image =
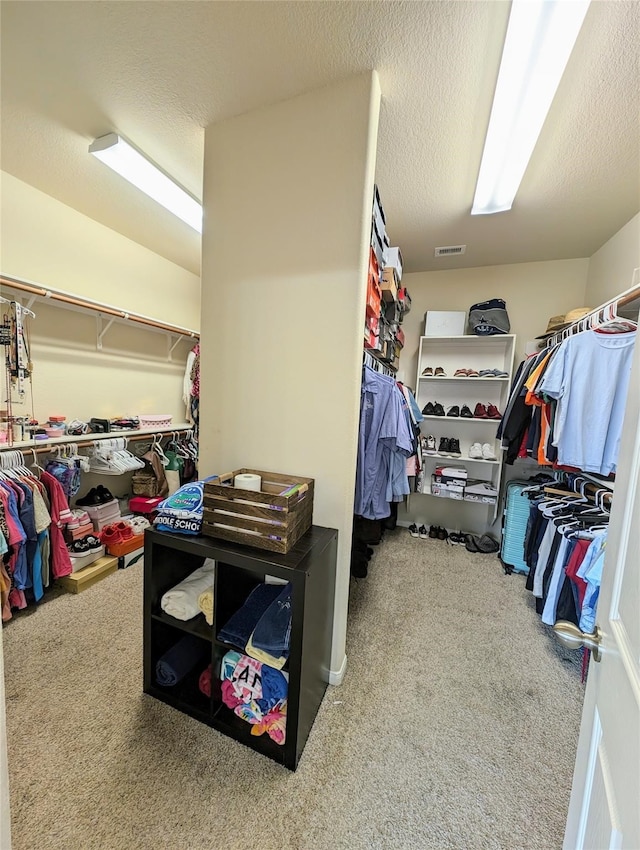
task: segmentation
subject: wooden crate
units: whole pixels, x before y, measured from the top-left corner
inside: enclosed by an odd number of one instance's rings
[[[244,468],[220,476],[215,482],[205,482],[202,533],[208,536],[284,554],[288,553],[312,524],[314,479]],[[256,492],[233,487],[234,476],[243,473],[259,474],[262,480],[261,490]],[[294,485],[301,485],[295,493],[289,496],[280,495],[284,489]]]
[[[118,561],[117,557],[107,556],[103,556],[90,565],[70,575],[57,580],[58,584],[62,586],[66,591],[73,593],[79,593],[95,584],[112,573],[117,572],[118,566]]]

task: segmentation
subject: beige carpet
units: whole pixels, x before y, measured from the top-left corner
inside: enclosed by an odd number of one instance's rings
[[[348,643],[348,672],[343,685],[328,692],[295,775],[142,693],[142,569],[119,572],[79,596],[62,595],[5,627],[4,640],[14,850],[129,850],[166,848],[172,850],[407,850],[560,848],[563,833],[582,701],[579,669],[574,656],[558,648],[534,613],[521,576],[506,577],[494,557],[474,555],[437,541],[416,541],[400,528],[377,549],[368,579],[353,584]]]

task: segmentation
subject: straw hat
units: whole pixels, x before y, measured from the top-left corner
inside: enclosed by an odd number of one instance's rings
[[[563,315],[554,316],[549,319],[546,331],[541,335],[537,336],[536,339],[543,339],[552,335],[566,328],[586,315],[591,312],[593,308],[586,307],[576,308]]]

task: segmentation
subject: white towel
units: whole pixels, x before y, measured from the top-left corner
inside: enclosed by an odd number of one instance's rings
[[[198,598],[200,594],[208,590],[213,592],[214,580],[214,568],[215,562],[208,558],[201,567],[196,570],[185,579],[162,596],[161,607],[164,612],[180,620],[186,621],[201,613],[198,604]]]

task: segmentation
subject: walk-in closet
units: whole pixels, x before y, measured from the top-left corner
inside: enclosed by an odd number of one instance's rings
[[[640,351],[636,345],[640,295],[640,83],[635,46],[640,41],[640,6],[631,0],[400,0],[69,2],[0,0],[1,73],[0,236],[0,850],[217,850],[258,846],[263,850],[577,850],[640,847],[639,706]]]

